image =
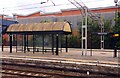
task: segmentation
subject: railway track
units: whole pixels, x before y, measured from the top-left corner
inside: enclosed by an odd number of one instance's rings
[[[5,74],[14,75],[26,77],[37,78],[54,78],[52,77],[57,78],[80,78],[80,77],[84,78],[85,75],[77,74],[70,71],[56,70],[55,68],[55,71],[53,67],[53,69],[41,68],[36,67],[38,68],[35,67],[34,68],[32,67],[31,67],[27,66],[29,67],[25,66],[27,67],[21,66],[17,65],[19,66],[15,65],[11,66],[12,65],[4,65],[2,68],[2,73]]]
[[[47,72],[38,72],[34,71],[22,70],[15,69],[3,68],[2,73],[6,74],[15,75],[27,77],[41,78],[50,78],[54,76],[57,78],[58,77],[64,77],[68,78],[66,77],[71,78],[78,78],[81,76],[76,76],[72,75],[68,74],[70,75],[66,74],[68,75],[64,74],[53,73]]]
[[[9,58],[9,61],[5,60],[3,60],[2,65],[3,65],[2,68],[2,73],[5,74],[15,75],[27,77],[30,78],[28,77],[35,78],[120,78],[115,74],[111,73],[97,72],[90,70],[83,70],[82,71],[81,66],[78,65],[78,67],[75,63],[75,65],[73,64],[69,64],[57,63],[47,62],[31,61],[15,60],[10,60]],[[87,68],[89,67],[84,66]]]

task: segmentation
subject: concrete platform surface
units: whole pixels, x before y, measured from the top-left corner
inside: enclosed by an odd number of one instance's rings
[[[113,58],[113,50],[112,50],[104,49],[106,50],[96,49],[92,50],[92,57],[91,54],[91,50],[86,51],[88,52],[83,52],[84,55],[82,55],[82,50],[77,48],[78,49],[74,48],[69,48],[67,53],[66,54],[65,49],[62,49],[62,52],[59,52],[59,55],[52,55],[52,52],[45,52],[44,54],[41,52],[35,52],[33,55],[33,52],[29,52],[23,53],[25,52],[20,52],[20,51],[16,53],[16,52],[15,48],[14,48],[12,53],[9,52],[9,48],[4,48],[4,49],[3,53],[1,50],[0,52],[2,56],[1,56],[2,58],[6,57],[10,58],[9,57],[26,58],[31,58],[36,59],[34,58],[40,59],[38,58],[47,59],[52,59],[56,60],[54,59],[61,60],[66,60],[73,61],[82,62],[86,62],[99,63],[97,62],[104,64],[110,64],[115,65],[113,64],[118,65],[119,65],[120,60],[119,62],[120,57],[119,59],[119,54],[117,54],[118,57]]]

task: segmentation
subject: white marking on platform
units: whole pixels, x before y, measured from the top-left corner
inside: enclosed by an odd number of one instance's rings
[[[45,77],[48,75],[43,75]]]
[[[5,70],[2,70],[2,72],[5,72]]]
[[[35,74],[34,76],[39,76],[39,74]]]
[[[29,75],[33,75],[30,73],[26,74]]]
[[[13,71],[8,71],[10,73]]]
[[[19,72],[14,72],[15,74]]]
[[[25,72],[20,73],[23,74],[25,74]]]

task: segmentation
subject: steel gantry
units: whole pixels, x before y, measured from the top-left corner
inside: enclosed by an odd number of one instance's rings
[[[78,8],[80,10],[82,17],[82,39],[81,43],[83,44],[81,44],[82,48],[81,46],[82,50],[82,55],[87,55],[87,24],[88,18],[87,20],[88,16],[91,18],[93,19],[91,20],[97,21],[99,25],[101,28],[101,32],[104,32],[104,24],[102,20],[101,21],[101,17],[92,12],[81,0],[79,0],[79,2],[75,0],[68,0],[68,1]],[[105,36],[101,35],[101,49],[105,48],[104,47],[104,37]]]

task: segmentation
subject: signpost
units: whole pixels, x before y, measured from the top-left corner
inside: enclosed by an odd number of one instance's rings
[[[106,32],[98,32],[97,35],[108,35],[108,33]]]
[[[117,45],[116,44],[117,40],[116,40],[119,36],[120,38],[120,33],[115,33],[111,32],[113,33],[107,32],[94,32],[91,34],[101,36],[109,35],[113,37],[114,39],[114,45],[113,43],[114,47],[114,53],[113,57],[117,57]]]
[[[120,35],[119,33],[116,33],[112,34],[112,37],[114,37],[114,53],[113,57],[117,57],[117,39]]]

